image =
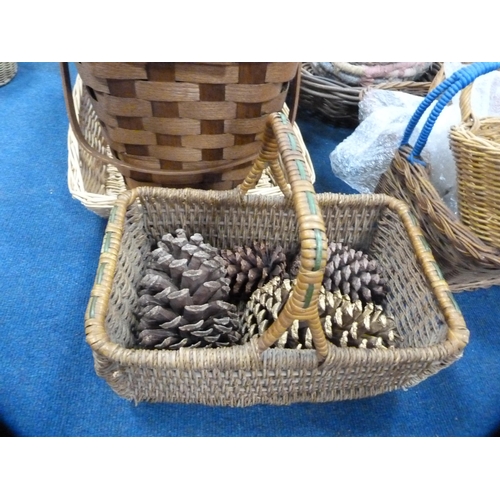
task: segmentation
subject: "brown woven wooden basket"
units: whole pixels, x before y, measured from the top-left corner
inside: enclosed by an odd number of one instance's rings
[[[302,109],[321,116],[335,123],[355,128],[359,123],[358,113],[359,105],[365,86],[349,84],[333,76],[326,77],[318,74],[310,63],[304,62],[301,69],[300,105]],[[372,84],[374,87],[387,90],[402,91],[415,95],[424,96],[429,92],[432,81],[441,67],[441,63],[435,62],[424,74],[415,80],[401,81],[388,81],[384,83]]]
[[[136,182],[173,187],[197,187],[205,189],[231,189],[243,181],[260,149],[263,129],[268,115],[282,109],[287,94],[289,83],[297,74],[299,63],[144,63],[76,63],[77,69],[92,99],[93,106],[102,124],[104,133],[115,156],[123,162],[121,170],[126,179],[132,179]]]
[[[455,160],[457,171],[458,203],[461,220],[478,236],[484,241],[496,248],[500,248],[500,117],[487,117],[479,119],[472,110],[471,103],[472,84],[462,91],[460,96],[461,124],[450,129],[450,146]]]
[[[464,321],[418,227],[404,202],[382,195],[362,195],[354,196],[326,194],[316,196],[304,165],[304,157],[289,122],[283,114],[273,114],[268,120],[263,151],[242,187],[229,191],[203,191],[199,190],[140,187],[120,195],[108,221],[98,268],[85,319],[87,341],[92,349],[97,374],[105,379],[118,395],[136,401],[198,403],[209,405],[242,406],[265,404],[283,405],[303,401],[314,402],[361,398],[415,385],[449,365],[461,356],[470,336]],[[138,298],[137,286],[145,270],[145,256],[150,249],[150,242],[182,226],[187,233],[200,232],[209,243],[219,248],[232,248],[258,240],[280,243],[286,250],[301,244],[300,272],[293,291],[278,318],[264,334],[242,345],[210,349],[150,350],[134,348],[133,331]],[[326,262],[327,240],[341,241],[369,252],[383,267],[391,284],[386,309],[395,319],[402,342],[401,347],[387,350],[339,348],[326,341],[318,315],[318,297]],[[276,171],[278,149],[284,161],[291,188],[284,181],[284,176],[275,173],[286,196],[277,197],[244,195],[255,183],[267,163]],[[268,347],[282,335],[296,318],[307,321],[314,337],[314,349],[300,350]]]
[[[108,217],[118,195],[128,189],[124,178],[111,162],[114,157],[103,134],[101,125],[93,107],[88,93],[82,83],[81,78],[77,75],[72,95],[65,85],[65,91],[69,122],[68,133],[68,187],[72,196],[83,204],[86,208],[103,217]],[[266,169],[259,182],[248,194],[273,195],[282,193],[270,174],[270,169]],[[309,153],[305,145],[297,121],[292,126],[306,160],[306,167],[314,184],[316,177]],[[285,103],[282,111],[288,116],[290,111]]]
[[[436,106],[436,116],[431,114],[414,148],[405,144],[397,151],[389,168],[382,176],[376,189],[376,193],[384,193],[405,201],[412,209],[420,224],[438,262],[442,267],[445,278],[453,291],[473,290],[500,284],[500,250],[481,239],[448,208],[431,182],[425,165],[419,158],[420,151],[424,147],[426,139],[439,112]],[[442,109],[455,93],[469,84],[470,78],[459,85],[461,76],[458,71],[435,88],[427,98],[429,104],[449,88],[450,95],[439,102]],[[471,149],[470,155],[464,152],[467,144],[464,140],[464,135],[459,132],[464,127],[456,127],[449,136],[454,142],[454,151],[456,155],[460,152],[464,155],[463,160],[470,162],[474,155]],[[405,134],[408,138],[427,104],[423,103],[410,122]],[[476,165],[480,170],[490,168],[479,159]],[[404,144],[409,139],[403,138]],[[493,214],[498,212],[498,207]],[[492,180],[493,185],[497,182]]]

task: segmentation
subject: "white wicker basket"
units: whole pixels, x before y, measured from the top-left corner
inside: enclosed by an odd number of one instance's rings
[[[72,196],[83,204],[86,208],[103,217],[107,217],[118,195],[127,189],[124,178],[113,165],[104,163],[98,158],[89,154],[80,146],[76,137],[69,126],[68,135],[68,187]],[[77,118],[83,134],[89,144],[99,152],[112,158],[111,150],[103,135],[102,129],[89,97],[81,79],[77,76],[73,91],[73,97]],[[256,188],[248,194],[275,195],[280,195],[281,191],[269,175],[263,175]],[[313,184],[315,180],[315,174],[311,159],[304,143],[297,124],[294,124],[294,130],[304,154]],[[288,114],[288,109],[285,104],[284,112]]]
[[[17,62],[0,62],[0,87],[8,83],[13,79],[17,72]]]

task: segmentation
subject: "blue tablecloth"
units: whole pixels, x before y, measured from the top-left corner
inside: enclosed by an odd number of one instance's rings
[[[94,277],[106,221],[91,212],[71,197],[67,185],[67,122],[58,63],[20,63],[17,76],[0,90],[0,221],[0,279],[3,289],[0,305],[0,419],[15,436],[486,436],[494,434],[500,423],[500,287],[455,295],[471,332],[470,342],[461,360],[415,387],[361,400],[319,404],[296,404],[286,407],[215,408],[198,405],[168,404],[134,404],[118,397],[94,371],[92,353],[84,338],[83,318]],[[298,122],[315,167],[317,191],[353,192],[331,174],[328,156],[335,146],[351,132],[302,115]]]

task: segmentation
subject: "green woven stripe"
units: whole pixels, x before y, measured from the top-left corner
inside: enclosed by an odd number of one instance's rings
[[[453,295],[449,290],[447,293],[447,294],[450,300],[454,306],[457,311],[460,312],[461,312],[460,308]]]
[[[414,226],[419,227],[419,223],[417,219],[413,213],[414,212],[409,211],[408,213],[410,217],[411,221],[413,225]]]
[[[306,192],[306,197],[308,204],[310,213],[313,215],[316,215],[317,213],[315,199],[313,193],[309,192]]]
[[[291,147],[292,150],[297,150],[297,146],[296,142],[295,137],[292,133],[287,133],[288,137]]]
[[[314,271],[315,271],[319,270],[321,266],[322,256],[322,249],[323,243],[321,230],[315,229],[316,251],[315,264],[313,270]]]
[[[280,111],[279,115],[283,124],[287,124],[288,122],[288,120],[285,114],[281,112]]]
[[[306,172],[304,163],[300,160],[296,159],[298,160],[295,160],[297,167],[299,171],[300,176],[302,180],[308,180],[307,174]]]
[[[101,284],[104,271],[105,266],[106,268],[106,263],[103,263],[99,265],[97,272],[95,283],[97,284]]]
[[[93,319],[94,317],[95,319],[95,308],[98,297],[92,296],[91,296],[89,304],[88,313],[88,317]]]
[[[423,235],[420,235],[419,238],[421,242],[425,249],[425,250],[429,251],[431,250],[429,245],[427,241]]]
[[[109,216],[109,220],[110,222],[114,222],[115,220],[117,210],[117,206],[114,206],[111,211]]]
[[[441,269],[437,263],[435,262],[433,262],[433,265],[437,274],[440,279],[444,279],[444,277],[442,273]]]
[[[314,291],[314,285],[310,284],[306,292],[304,304],[304,307],[307,308],[309,307],[311,302]]]
[[[109,251],[111,240],[111,236],[112,232],[106,232],[103,240],[103,244],[101,249],[101,253]]]

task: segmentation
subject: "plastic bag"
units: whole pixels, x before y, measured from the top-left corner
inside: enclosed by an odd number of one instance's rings
[[[372,193],[382,174],[390,165],[395,151],[399,146],[407,125],[423,98],[403,92],[378,89],[369,89],[365,93],[359,105],[359,113],[360,123],[356,130],[333,150],[330,156],[331,167],[334,174],[360,193]],[[459,95],[456,95],[449,106],[443,109],[433,128],[422,154],[429,170],[430,180],[447,206],[456,214],[458,213],[456,176],[456,167],[449,144],[449,129],[462,122],[459,104]],[[471,103],[475,117],[500,116],[500,72],[496,71],[483,76],[474,82]],[[424,114],[410,138],[410,144],[414,144],[429,114],[434,106],[431,106]],[[449,76],[462,67],[462,63],[444,63],[445,75]]]
[[[399,146],[407,125],[423,98],[402,92],[377,89],[370,89],[365,94],[359,105],[359,114],[361,122],[354,132],[340,144],[329,156],[333,173],[353,188],[362,193],[373,193],[382,173],[390,166],[395,151]],[[431,181],[444,201],[456,213],[457,209],[456,196],[456,171],[451,151],[448,144],[449,127],[460,122],[460,114],[456,106],[450,106],[442,112],[435,125],[423,154],[424,159],[430,167],[430,175]],[[414,143],[430,110],[428,110],[410,138],[410,143]]]

